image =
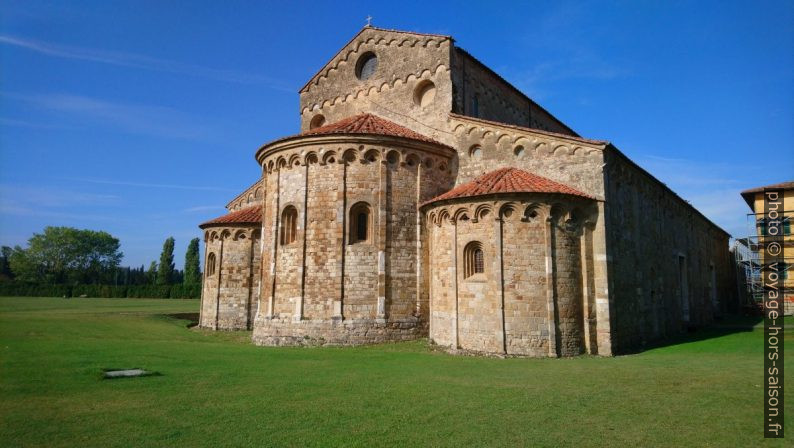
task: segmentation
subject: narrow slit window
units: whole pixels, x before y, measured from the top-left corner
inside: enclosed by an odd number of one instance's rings
[[[208,256],[207,261],[206,274],[207,276],[211,276],[215,274],[216,257],[214,253],[210,253]]]
[[[356,204],[350,209],[349,238],[349,244],[361,243],[370,241],[371,233],[371,210],[369,204],[362,202]]]
[[[280,239],[281,245],[287,245],[295,242],[297,237],[297,209],[293,206],[287,206],[282,213]]]

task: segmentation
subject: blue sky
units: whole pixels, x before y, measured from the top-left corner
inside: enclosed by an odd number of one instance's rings
[[[22,244],[47,224],[106,230],[121,239],[125,265],[142,265],[158,258],[164,238],[175,236],[177,265],[181,267],[188,240],[201,235],[196,224],[223,213],[225,203],[254,181],[259,173],[252,154],[265,141],[298,132],[298,89],[373,16],[374,26],[452,35],[456,42],[586,137],[608,140],[735,236],[746,234],[745,206],[738,194],[742,189],[794,179],[794,2],[506,2],[497,8],[493,2],[286,2],[0,1],[0,245]]]

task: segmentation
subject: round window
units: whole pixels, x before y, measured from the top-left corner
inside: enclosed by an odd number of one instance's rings
[[[434,83],[430,81],[426,80],[418,84],[414,92],[414,102],[417,106],[424,107],[428,106],[433,100],[435,96],[436,90]]]
[[[314,129],[323,126],[325,123],[325,118],[322,114],[318,114],[311,119],[309,127],[310,129]]]
[[[373,75],[377,68],[378,62],[377,56],[371,52],[366,52],[359,58],[356,67],[356,71],[355,73],[358,79],[363,81],[369,79]]]

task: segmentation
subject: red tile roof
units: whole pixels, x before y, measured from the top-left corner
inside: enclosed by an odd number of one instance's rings
[[[306,131],[300,135],[327,134],[367,134],[386,135],[406,138],[440,144],[440,143],[430,138],[395,123],[372,114],[367,113],[349,117],[327,125]]]
[[[256,156],[258,158],[261,151],[268,147],[277,143],[297,138],[315,135],[349,134],[370,135],[381,135],[405,138],[431,143],[449,148],[449,146],[432,139],[395,123],[372,114],[365,113],[359,115],[348,117],[336,122],[303,132],[303,133],[280,138],[267,143],[260,147]]]
[[[788,181],[786,182],[778,183],[760,187],[753,188],[745,190],[740,193],[750,208],[754,210],[754,199],[756,193],[761,193],[768,189],[790,190],[794,189],[794,181]]]
[[[261,205],[250,206],[221,216],[203,223],[198,226],[201,228],[224,225],[227,224],[261,224],[262,220]]]
[[[593,197],[568,186],[517,168],[509,167],[495,170],[478,177],[471,181],[460,185],[447,192],[424,203],[426,204],[449,199],[473,197],[505,193],[551,193],[573,195],[592,199]]]

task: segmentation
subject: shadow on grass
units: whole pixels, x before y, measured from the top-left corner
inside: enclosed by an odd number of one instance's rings
[[[188,321],[187,328],[192,328],[198,325],[199,319],[199,313],[174,313],[172,314],[164,314],[165,317],[177,320],[184,320]]]
[[[700,327],[691,326],[687,328],[686,332],[666,336],[658,340],[642,343],[636,346],[621,351],[616,354],[623,355],[635,354],[658,348],[666,347],[697,342],[743,332],[751,332],[763,323],[763,317],[752,315],[728,315],[708,326]]]

